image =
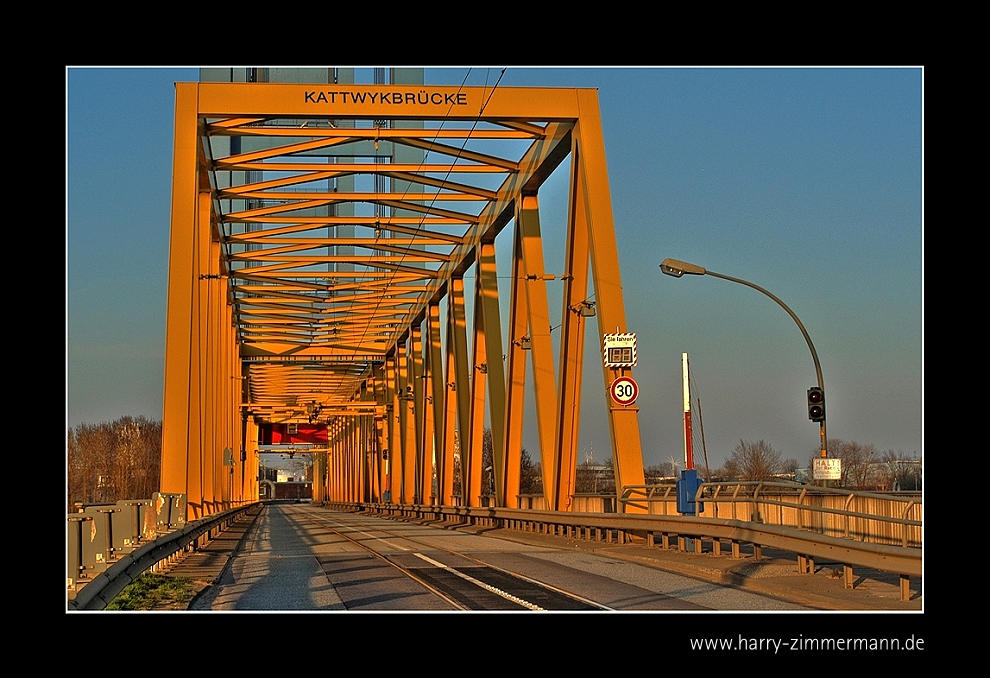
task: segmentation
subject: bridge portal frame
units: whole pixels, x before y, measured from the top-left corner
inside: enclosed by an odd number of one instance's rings
[[[567,512],[576,472],[587,288],[592,284],[600,347],[604,331],[627,332],[597,91],[589,89],[478,88],[240,83],[176,83],[176,101],[163,434],[162,491],[187,493],[191,519],[257,498],[257,425],[279,412],[259,400],[251,360],[260,357],[287,370],[277,383],[292,384],[289,366],[309,357],[317,365],[346,362],[347,351],[368,361],[337,405],[373,400],[376,410],[341,411],[327,420],[330,439],[317,460],[316,498],[407,503],[480,505],[485,404],[492,428],[495,501],[498,506],[518,506],[527,359],[531,362],[546,508]],[[258,156],[211,157],[211,134],[283,134],[291,151],[335,143],[401,143],[467,159],[475,170],[488,164],[507,175],[497,192],[441,182],[437,196],[487,200],[480,212],[464,218],[465,232],[449,239],[436,269],[372,255],[352,262],[422,282],[415,300],[395,298],[407,313],[388,337],[352,339],[345,351],[321,334],[322,345],[289,346],[284,338],[249,341],[237,284],[247,278],[239,264],[251,258],[270,266],[264,247],[232,256],[232,232],[225,225],[239,215],[223,214],[215,173],[219,166],[249,168]],[[540,224],[539,187],[568,155],[570,162],[565,268],[561,277],[546,273]],[[619,406],[605,398],[617,488],[644,484],[637,406]],[[507,345],[503,346],[494,245],[497,234],[511,222],[514,228]],[[530,145],[518,161],[454,148],[445,139],[487,135],[530,139]],[[547,283],[555,278],[564,280],[558,365],[555,373]],[[443,130],[409,132],[410,121],[447,120],[482,122],[497,128],[496,132]],[[371,194],[362,199],[426,213],[438,223],[465,215],[451,210],[415,207],[393,194]],[[298,140],[310,131],[261,126],[276,119],[331,121],[312,142]],[[403,122],[398,128],[337,128],[332,121],[385,118]],[[227,188],[228,193],[260,195],[292,181],[258,182]],[[469,356],[464,278],[473,265],[475,279]],[[461,492],[454,498],[455,430],[459,438]],[[413,238],[421,234],[397,218],[384,226]],[[603,387],[632,370],[603,366]],[[438,183],[406,168],[401,174],[427,187]],[[441,337],[443,302],[446,306],[446,338]]]

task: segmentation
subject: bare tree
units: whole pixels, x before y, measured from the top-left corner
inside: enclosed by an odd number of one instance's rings
[[[492,431],[490,428],[485,428],[483,434],[482,465],[481,494],[494,496],[495,490],[494,467],[494,453]]]
[[[737,480],[741,478],[742,472],[738,459],[734,458],[728,458],[720,468],[716,470],[715,476],[722,480]]]
[[[771,480],[776,474],[782,473],[783,463],[780,458],[780,453],[774,450],[770,444],[761,439],[755,442],[740,440],[723,468],[730,475],[740,480],[749,481]]]
[[[884,483],[882,489],[887,489],[895,491],[920,491],[922,483],[922,467],[921,458],[911,457],[889,450],[883,453],[880,464],[883,469]]]
[[[655,465],[651,465],[645,468],[644,471],[645,482],[648,484],[658,484],[668,477],[667,468],[664,464],[659,464]]]
[[[603,462],[596,462],[592,457],[577,466],[576,470],[575,493],[615,494],[615,485],[614,466],[611,458]]]
[[[161,423],[143,418],[124,417],[113,422],[105,422],[97,425],[83,424],[67,431],[67,496],[69,510],[77,501],[84,504],[113,503],[122,499],[145,499],[160,488],[162,434]]]
[[[521,451],[520,466],[520,494],[542,494],[543,490],[541,462],[533,462],[528,450],[524,449]]]
[[[850,489],[883,489],[884,482],[881,454],[873,444],[864,445],[854,442],[849,442],[837,439],[829,439],[828,444],[829,457],[841,459],[841,478],[837,481],[832,481],[834,487]],[[813,454],[809,463],[811,467],[818,454]]]

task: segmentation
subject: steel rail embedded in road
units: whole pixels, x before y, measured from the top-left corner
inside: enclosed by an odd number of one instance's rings
[[[527,596],[534,590],[541,591],[540,597],[571,601],[576,605],[599,610],[612,610],[608,606],[518,573],[494,565],[477,558],[378,527],[376,531],[412,544],[422,546],[424,551],[429,551],[435,554],[441,553],[474,563],[483,572],[489,571],[497,573],[500,583],[485,582],[479,573],[467,574],[459,567],[446,564],[433,557],[417,552],[413,553],[418,559],[479,589],[489,592],[522,608],[530,610],[544,611],[548,608],[529,600]],[[353,528],[353,526],[329,520],[317,511],[307,511],[306,516],[311,520],[326,527],[342,538],[388,564],[459,610],[474,610],[485,609],[463,600],[464,596],[453,590],[444,590],[439,581],[434,584],[419,576],[412,568],[404,566],[393,558],[346,534],[341,528]],[[569,603],[566,609],[573,609]]]
[[[652,546],[656,535],[675,535],[699,539],[732,541],[734,552],[739,543],[748,543],[758,547],[776,548],[794,553],[800,565],[810,558],[834,559],[849,568],[862,567],[900,575],[902,600],[909,594],[908,577],[922,577],[922,550],[918,548],[878,544],[820,534],[795,528],[728,519],[632,514],[559,513],[519,509],[376,504],[337,504],[332,506],[345,510],[363,510],[415,519],[454,520],[518,530],[579,538],[601,539],[604,531],[609,540],[613,531],[620,543],[629,536],[643,537]]]

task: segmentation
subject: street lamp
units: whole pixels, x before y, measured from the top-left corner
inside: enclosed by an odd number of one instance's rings
[[[787,312],[797,324],[807,343],[812,355],[816,372],[818,389],[824,399],[824,387],[822,373],[818,356],[811,339],[802,323],[793,311],[776,296],[759,286],[747,281],[717,273],[700,266],[673,259],[667,258],[660,265],[660,269],[664,274],[679,278],[686,274],[693,275],[708,275],[738,283],[753,288],[771,298]],[[816,417],[814,418],[820,422],[821,458],[827,458],[827,445],[825,413],[822,408],[820,419]]]

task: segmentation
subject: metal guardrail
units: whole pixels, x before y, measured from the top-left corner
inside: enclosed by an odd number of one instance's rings
[[[671,515],[612,513],[561,513],[511,508],[350,503],[326,503],[334,508],[361,510],[419,520],[453,521],[561,536],[622,543],[637,538],[668,548],[671,536],[676,536],[678,548],[686,551],[685,541],[711,540],[713,553],[720,555],[723,541],[730,542],[732,557],[739,557],[739,545],[751,544],[757,561],[762,546],[796,553],[799,571],[814,573],[814,558],[830,559],[844,564],[845,585],[852,587],[852,567],[863,567],[899,575],[902,601],[910,595],[909,576],[922,577],[921,545],[879,543],[858,529],[850,529],[850,521],[876,521],[921,531],[921,519],[904,517],[922,506],[916,498],[904,498],[899,516],[873,515],[849,509],[857,498],[892,500],[886,495],[811,488],[789,483],[703,483],[696,499],[711,506],[729,504],[733,518]],[[123,554],[104,544],[96,552],[106,554],[106,569],[70,594],[69,610],[101,610],[124,588],[144,572],[166,562],[187,548],[197,548],[199,538],[211,538],[255,503],[250,503],[188,524],[184,524]],[[127,514],[124,509],[110,505],[70,515],[70,571],[72,568],[72,531],[90,524],[94,534],[99,531],[98,522],[123,512],[126,524],[140,525],[149,522]],[[625,489],[619,500],[622,505],[663,502],[664,512],[674,486],[642,486]],[[801,518],[803,514],[834,516],[846,522],[840,535],[824,534],[820,524]],[[813,504],[809,496],[840,495],[844,509]],[[796,524],[775,524],[765,521],[775,513],[767,507],[776,507],[779,523],[792,518]],[[739,520],[736,512],[748,509],[757,520]],[[123,502],[127,506],[152,506],[155,500]],[[786,492],[795,494],[793,501]]]
[[[922,502],[919,494],[902,495],[827,488],[780,481],[735,481],[731,482],[702,483],[694,497],[698,505],[704,504],[705,508],[699,517],[719,518],[722,513],[733,519],[776,525],[815,532],[827,536],[836,536],[883,544],[920,548],[922,541]],[[672,484],[625,487],[619,499],[620,504],[635,506],[650,513],[668,514],[670,506],[676,506],[676,487]]]
[[[67,604],[68,610],[101,610],[128,585],[145,572],[172,560],[180,553],[189,548],[197,548],[200,539],[211,539],[257,502],[253,502],[183,525],[148,542],[114,560],[104,571],[82,585],[77,591],[70,591],[70,598]],[[77,516],[73,514],[69,516],[70,521]]]
[[[761,559],[761,547],[784,550],[796,554],[799,573],[814,573],[814,559],[819,558],[843,563],[844,586],[852,588],[854,566],[899,575],[901,600],[907,600],[910,595],[909,577],[922,577],[922,554],[920,548],[876,543],[844,537],[832,536],[788,526],[767,524],[728,518],[638,514],[564,513],[492,507],[444,507],[436,506],[329,502],[326,506],[347,510],[360,510],[417,520],[469,523],[579,539],[622,543],[639,538],[652,547],[659,543],[666,549],[672,536],[676,536],[679,549],[686,550],[686,540],[691,539],[698,543],[709,540],[716,555],[721,555],[722,542],[730,543],[732,557],[740,557],[740,544],[751,544],[756,560]]]

